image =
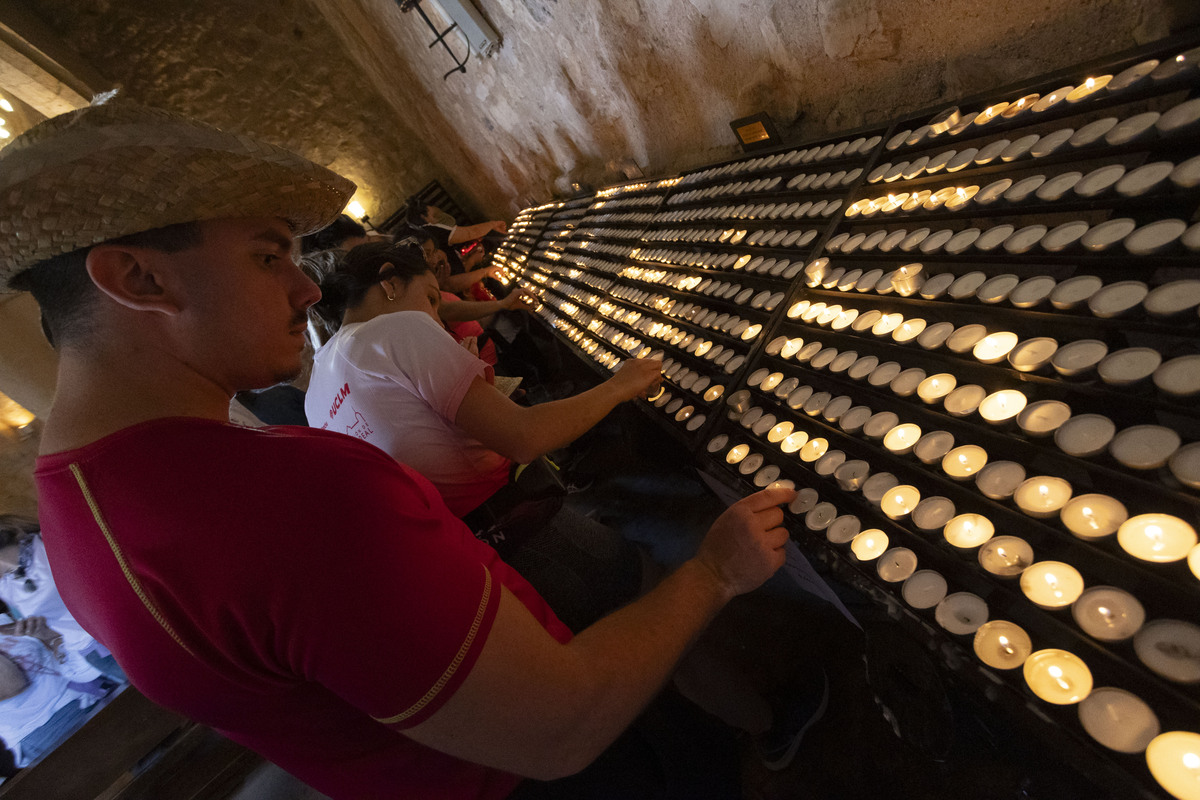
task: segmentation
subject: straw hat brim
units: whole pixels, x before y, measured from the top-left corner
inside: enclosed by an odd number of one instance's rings
[[[0,287],[5,287],[12,276],[47,259],[119,237],[178,223],[233,217],[279,217],[287,220],[296,236],[318,230],[337,217],[355,190],[354,183],[285,149],[220,130],[171,113],[119,103],[85,108],[52,118],[31,129],[0,152]]]

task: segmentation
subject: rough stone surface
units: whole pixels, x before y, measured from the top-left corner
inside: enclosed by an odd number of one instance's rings
[[[313,0],[391,107],[413,115],[412,125],[437,159],[482,209],[507,212],[552,195],[556,185],[620,180],[622,176],[606,166],[633,160],[649,175],[671,173],[733,152],[729,120],[765,109],[789,133],[808,137],[867,124],[1140,44],[1197,21],[1200,5],[1191,0],[813,0],[801,4],[763,0],[476,0],[476,5],[504,40],[492,59],[471,58],[466,75],[441,76],[452,65],[445,53],[427,48],[432,36],[416,14],[401,14],[393,0]],[[424,3],[434,17],[435,2]]]
[[[122,86],[123,94],[137,102],[173,110],[292,149],[355,180],[361,186],[357,198],[377,221],[397,209],[406,196],[440,174],[426,147],[405,127],[404,120],[360,74],[341,41],[305,0],[152,2],[148,0],[39,0],[33,8],[56,34],[108,79]]]

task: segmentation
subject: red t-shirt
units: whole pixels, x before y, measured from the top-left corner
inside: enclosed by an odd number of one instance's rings
[[[460,342],[469,337],[480,337],[484,335],[484,329],[477,321],[469,320],[468,321],[445,323],[446,328],[450,331],[455,341]],[[493,367],[497,366],[497,356],[494,344],[489,338],[479,349],[478,358]],[[453,293],[441,291],[442,304],[462,301],[462,299]]]
[[[80,623],[115,654],[136,687],[153,700],[219,730],[335,798],[500,798],[511,792],[518,778],[428,749],[397,732],[425,720],[445,703],[472,668],[493,623],[502,585],[514,592],[557,641],[572,636],[529,584],[449,513],[432,484],[373,446],[340,434],[292,426],[249,430],[210,420],[175,418],[136,425],[77,450],[40,457],[36,469],[43,535],[61,594]]]

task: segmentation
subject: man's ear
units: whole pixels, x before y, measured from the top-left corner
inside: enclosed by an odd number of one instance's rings
[[[90,277],[99,290],[119,304],[135,310],[155,311],[166,314],[177,314],[181,309],[180,299],[161,268],[163,254],[141,247],[131,247],[113,244],[98,244],[89,251],[86,261],[86,267]]]

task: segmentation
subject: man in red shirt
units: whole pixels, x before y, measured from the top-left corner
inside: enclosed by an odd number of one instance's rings
[[[166,113],[117,104],[86,108],[43,122],[0,152],[0,283],[33,292],[60,357],[56,403],[44,431],[37,471],[43,534],[63,598],[84,627],[113,651],[135,685],[151,698],[226,733],[335,798],[505,798],[527,777],[545,780],[578,773],[605,751],[662,687],[683,652],[728,599],[761,585],[784,561],[781,504],[793,499],[791,490],[773,489],[747,497],[718,518],[695,556],[643,598],[572,637],[535,590],[452,517],[429,482],[370,445],[339,434],[296,428],[244,429],[226,422],[232,394],[287,379],[299,369],[307,310],[319,293],[294,262],[294,239],[334,218],[354,189],[348,181],[291,153]]]

